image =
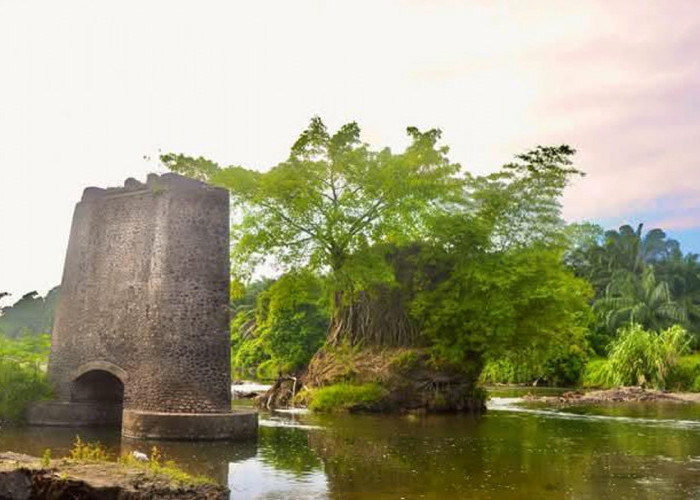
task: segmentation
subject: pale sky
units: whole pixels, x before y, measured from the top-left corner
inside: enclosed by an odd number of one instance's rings
[[[205,1],[38,2],[0,0],[0,290],[14,293],[9,303],[30,290],[45,291],[60,282],[73,209],[85,186],[116,186],[129,176],[143,180],[149,171],[161,171],[156,159],[159,151],[204,155],[221,163],[266,169],[284,159],[295,138],[313,115],[320,115],[331,129],[353,119],[361,125],[367,143],[402,148],[407,125],[442,128],[453,159],[477,174],[493,170],[516,154],[539,144],[569,143],[578,149],[577,165],[589,174],[566,192],[565,213],[568,220],[592,219],[611,228],[625,222],[662,226],[691,250],[700,251],[700,169],[696,147],[700,142],[700,5],[695,1],[539,1],[359,0]]]

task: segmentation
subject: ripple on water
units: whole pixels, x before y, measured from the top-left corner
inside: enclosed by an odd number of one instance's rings
[[[315,425],[304,424],[287,418],[281,418],[271,417],[269,418],[259,418],[259,426],[264,427],[277,427],[294,428],[308,430],[322,429],[322,427]]]
[[[523,406],[526,402],[523,398],[517,397],[494,397],[489,400],[487,404],[487,409],[495,411],[501,411],[530,414],[553,418],[588,421],[608,421],[628,423],[656,427],[666,427],[682,429],[700,429],[700,421],[696,420],[680,419],[648,418],[613,415],[607,415],[585,414],[569,412],[564,409],[532,408]]]

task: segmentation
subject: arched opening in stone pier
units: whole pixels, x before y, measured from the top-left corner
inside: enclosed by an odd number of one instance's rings
[[[124,383],[116,376],[108,371],[99,369],[93,369],[83,373],[73,380],[71,384],[71,402],[82,404],[91,415],[91,425],[100,426],[121,426],[124,397]]]

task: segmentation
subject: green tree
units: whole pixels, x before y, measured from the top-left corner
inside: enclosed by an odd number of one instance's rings
[[[675,240],[667,240],[666,235],[661,229],[655,228],[643,235],[643,224],[639,224],[636,230],[628,225],[621,226],[618,231],[612,230],[605,233],[605,245],[608,250],[610,261],[609,265],[614,269],[624,269],[633,273],[641,273],[645,266],[659,261],[666,257],[670,251],[679,245]]]
[[[555,339],[572,339],[582,337],[590,318],[591,291],[587,282],[574,276],[563,262],[565,236],[563,232],[565,226],[560,214],[560,197],[570,178],[581,173],[570,166],[573,150],[565,146],[553,148],[538,148],[533,152],[518,157],[519,163],[507,165],[501,172],[470,182],[472,203],[467,203],[463,212],[437,218],[432,228],[431,252],[424,255],[419,269],[427,269],[422,279],[422,287],[413,304],[415,314],[421,320],[421,328],[431,341],[437,356],[449,362],[478,372],[486,354],[495,360],[512,351],[546,348]]]
[[[641,276],[625,269],[618,269],[613,276],[606,290],[605,296],[597,300],[594,305],[595,310],[610,335],[616,332],[620,327],[634,323],[638,323],[645,328],[658,331],[675,323],[685,324],[687,320],[687,315],[683,307],[673,300],[668,284],[663,281],[658,281],[653,267],[647,266]]]
[[[271,378],[280,373],[294,373],[305,366],[324,341],[328,320],[328,313],[324,303],[324,294],[321,281],[307,270],[285,274],[275,281],[258,282],[248,287],[248,291],[235,306],[236,313],[231,324],[232,370],[235,375],[249,376],[253,375]],[[255,305],[250,307],[251,298]]]
[[[594,289],[596,298],[601,296],[610,280],[611,273],[609,255],[603,244],[605,232],[603,228],[595,224],[585,222],[569,224],[565,230],[567,241],[567,249],[565,255],[565,262],[576,274],[590,282]]]
[[[689,328],[696,338],[696,344],[700,335],[700,265],[697,254],[691,253],[684,255],[679,248],[672,251],[668,258],[661,262],[657,266],[659,276],[668,283],[670,292],[675,301],[684,311],[687,315]]]
[[[423,293],[416,301],[417,313],[423,320],[423,331],[430,338],[439,357],[451,363],[468,366],[482,359],[485,354],[497,359],[513,351],[521,351],[529,348],[544,350],[556,339],[573,339],[583,335],[590,319],[588,302],[591,295],[590,287],[584,280],[577,278],[563,266],[561,250],[535,247],[507,252],[475,255],[467,262],[458,262],[450,275],[431,290]]]
[[[561,244],[565,224],[561,216],[561,193],[572,177],[583,175],[581,171],[572,167],[572,160],[575,150],[566,145],[550,147],[539,146],[533,150],[516,156],[516,161],[505,165],[496,173],[482,177],[469,178],[468,202],[469,212],[478,214],[479,218],[487,222],[490,228],[490,242],[494,249],[503,250],[516,247],[523,247],[536,243]]]
[[[457,175],[459,166],[449,161],[447,147],[438,145],[441,133],[437,128],[423,132],[410,126],[407,130],[411,143],[402,153],[395,153],[387,148],[375,152],[360,140],[360,129],[356,123],[348,123],[331,135],[319,118],[314,118],[292,147],[289,158],[266,172],[233,166],[222,168],[208,160],[172,154],[162,155],[162,161],[171,170],[206,180],[229,189],[240,216],[233,229],[235,245],[233,253],[234,271],[244,275],[264,259],[273,258],[277,263],[329,273],[334,290],[333,308],[335,324],[334,339],[342,336],[341,309],[350,302],[358,280],[387,280],[391,275],[387,268],[377,269],[383,259],[373,259],[368,270],[368,259],[352,258],[367,253],[375,244],[385,242],[398,243],[420,239],[425,233],[427,216],[461,197],[463,182]]]

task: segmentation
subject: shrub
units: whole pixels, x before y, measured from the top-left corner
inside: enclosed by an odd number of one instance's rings
[[[606,368],[606,378],[607,383],[614,386],[637,385],[644,387],[665,388],[671,372],[678,363],[680,357],[689,351],[690,338],[686,330],[680,326],[673,326],[659,333],[644,330],[640,325],[634,324],[621,330],[618,339],[612,342],[609,349],[609,358]]]
[[[485,365],[480,377],[481,382],[487,384],[519,384],[530,383],[537,378],[531,366],[527,363],[522,363],[511,358],[502,358],[500,359],[488,361]]]
[[[47,359],[50,342],[48,335],[37,337],[25,337],[17,340],[13,340],[0,337],[0,420],[15,422],[22,420],[28,404],[37,400],[49,398],[51,393],[44,369]]]
[[[360,385],[354,385],[342,383],[320,388],[312,392],[309,407],[312,411],[324,412],[343,411],[356,409],[373,410],[378,408],[386,394],[385,390],[376,383],[368,383]]]
[[[700,354],[691,354],[693,355],[683,356],[679,358],[677,363],[670,372],[666,386],[670,389],[677,390],[699,390],[693,388],[695,381],[700,376]]]
[[[390,366],[393,371],[400,373],[408,373],[420,367],[421,365],[421,359],[418,353],[412,350],[404,350],[398,352],[390,362]]]
[[[585,387],[592,387],[603,388],[608,387],[608,383],[607,379],[608,373],[608,359],[596,358],[589,360],[585,367],[582,379],[582,385]]]
[[[569,386],[578,385],[581,381],[588,357],[588,348],[573,343],[568,346],[563,346],[559,349],[550,351],[544,361],[543,366],[543,378],[549,385],[560,386]]]
[[[255,376],[262,379],[274,378],[279,373],[294,373],[304,367],[325,340],[328,324],[328,316],[321,279],[308,272],[301,271],[283,275],[277,281],[251,285],[247,294],[234,305],[236,313],[231,324],[232,373],[237,376]]]
[[[535,382],[542,385],[559,386],[570,386],[577,385],[581,380],[588,356],[589,349],[584,339],[573,337],[569,342],[553,343],[547,347],[534,347],[521,352],[496,359],[487,362],[481,374],[481,382],[488,384],[531,384]]]

